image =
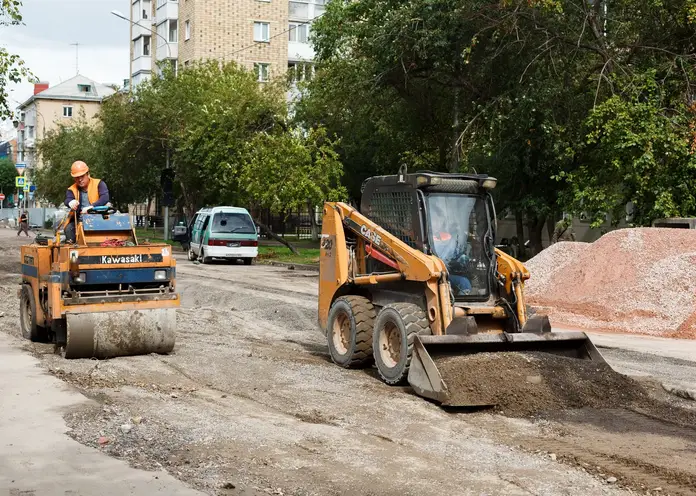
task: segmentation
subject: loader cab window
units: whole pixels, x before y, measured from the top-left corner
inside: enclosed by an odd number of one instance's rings
[[[429,238],[433,253],[445,262],[448,269],[450,281],[455,299],[466,300],[486,300],[489,295],[490,256],[485,249],[485,238],[489,227],[486,203],[483,197],[458,194],[434,193],[427,196],[427,205]]]

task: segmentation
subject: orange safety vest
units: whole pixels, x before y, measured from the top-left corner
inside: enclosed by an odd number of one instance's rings
[[[91,205],[98,201],[99,197],[98,187],[101,181],[100,179],[91,178],[87,188],[88,200]],[[68,189],[73,192],[74,198],[80,203],[80,195],[76,184],[72,184]]]

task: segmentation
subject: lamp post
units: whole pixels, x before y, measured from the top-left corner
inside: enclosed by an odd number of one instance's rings
[[[164,239],[166,242],[169,238],[169,207],[165,205],[164,224]],[[169,41],[150,26],[149,30],[154,34],[164,40],[167,49],[168,55],[168,59],[172,59],[171,53],[171,49],[169,45]],[[135,26],[141,26],[124,15],[120,11],[116,10],[112,10],[111,14],[119,18],[127,21]],[[166,169],[169,169],[169,148],[167,148],[167,156]],[[156,52],[157,48],[155,48],[155,59],[157,59],[157,54]],[[151,25],[155,25],[154,21]]]

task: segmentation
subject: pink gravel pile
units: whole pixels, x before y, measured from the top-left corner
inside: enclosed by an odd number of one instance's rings
[[[619,332],[637,333],[657,336],[696,339],[696,231],[664,228],[637,228],[612,231],[591,244],[564,242],[555,244],[525,263],[532,276],[525,287],[528,303],[543,313],[548,313],[553,325],[565,325]]]

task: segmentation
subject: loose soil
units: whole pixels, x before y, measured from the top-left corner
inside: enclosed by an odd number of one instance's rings
[[[496,352],[438,359],[436,363],[446,384],[451,392],[448,405],[461,406],[472,404],[489,404],[511,416],[526,416],[552,410],[591,407],[607,408],[624,407],[639,401],[645,401],[648,395],[637,382],[612,370],[608,364],[538,352]]]
[[[317,278],[279,268],[220,264],[196,266],[181,258],[177,265],[177,285],[182,295],[182,307],[177,314],[177,344],[173,353],[101,360],[64,360],[49,346],[22,341],[18,327],[19,242],[13,232],[0,229],[0,266],[9,272],[0,275],[0,329],[39,359],[43,367],[95,400],[88,406],[65,413],[68,434],[81,443],[144,469],[160,468],[209,495],[396,495],[488,494],[601,495],[628,494],[627,487],[643,495],[660,486],[663,494],[694,494],[696,430],[675,424],[670,416],[692,411],[694,403],[669,396],[662,388],[641,383],[648,397],[665,404],[664,412],[634,408],[540,408],[525,412],[522,395],[511,404],[510,411],[452,412],[413,394],[410,388],[389,387],[379,381],[374,370],[344,370],[330,362],[325,339],[316,326]],[[619,479],[614,484],[606,481],[611,475]]]

